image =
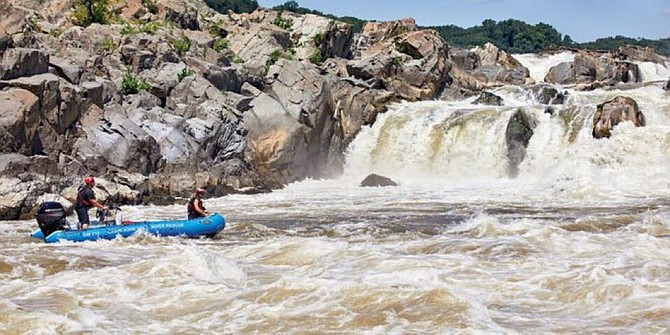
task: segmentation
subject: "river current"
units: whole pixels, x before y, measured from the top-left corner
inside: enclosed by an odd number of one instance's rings
[[[670,76],[667,67],[640,63],[646,84],[586,92],[569,91],[565,106],[553,106],[557,110],[573,107],[573,112],[550,114],[525,91],[517,87],[502,87],[492,91],[505,99],[505,106],[474,106],[469,101],[405,103],[392,106],[371,128],[364,129],[349,148],[343,176],[329,180],[305,180],[268,194],[228,196],[204,200],[207,208],[225,215],[228,226],[213,239],[160,238],[144,235],[109,241],[45,244],[28,236],[37,227],[34,221],[0,222],[0,334],[553,334],[669,334],[670,324],[670,97],[659,84]],[[592,139],[590,125],[596,105],[621,94],[634,98],[647,118],[647,126],[637,128],[628,122],[618,125],[609,139]],[[507,178],[504,135],[507,120],[518,107],[533,116],[537,124],[517,178]],[[185,217],[184,204],[169,206],[124,206],[126,219],[173,219]],[[531,55],[517,55],[538,81],[550,66],[571,58],[568,53],[542,58]],[[363,188],[358,185],[369,172],[387,176],[399,183],[399,187]]]

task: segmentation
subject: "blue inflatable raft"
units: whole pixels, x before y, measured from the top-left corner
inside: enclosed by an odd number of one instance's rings
[[[207,217],[188,220],[141,221],[126,223],[119,225],[93,225],[87,229],[83,230],[58,230],[49,234],[45,239],[43,232],[39,229],[30,235],[33,237],[43,239],[47,244],[64,240],[80,242],[81,241],[92,241],[102,239],[113,239],[119,236],[124,237],[128,237],[141,230],[157,236],[186,236],[190,237],[205,236],[213,236],[217,233],[225,228],[225,218],[216,212]]]

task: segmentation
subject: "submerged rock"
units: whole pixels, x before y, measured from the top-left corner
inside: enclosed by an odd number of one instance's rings
[[[498,106],[502,106],[504,102],[503,98],[490,92],[485,91],[480,94],[480,95],[476,100],[471,103],[474,104],[487,105]]]
[[[363,187],[378,186],[397,186],[397,183],[387,177],[379,175],[373,173],[369,175],[362,181],[360,185]]]

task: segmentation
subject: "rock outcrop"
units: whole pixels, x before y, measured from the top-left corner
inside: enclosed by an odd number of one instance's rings
[[[391,179],[387,177],[379,175],[373,173],[367,176],[361,181],[360,186],[365,187],[378,187],[393,186],[397,186],[397,183],[395,182]]]
[[[341,172],[346,148],[364,125],[372,125],[390,103],[481,96],[475,103],[502,105],[502,99],[485,91],[502,85],[533,85],[529,71],[510,55],[490,44],[470,50],[451,47],[434,31],[419,29],[413,19],[367,23],[358,34],[350,25],[324,17],[260,9],[248,14],[216,13],[199,0],[120,1],[109,8],[126,22],[78,26],[72,23],[71,2],[59,0],[11,0],[0,3],[0,168],[0,220],[30,217],[44,193],[71,198],[83,175],[94,174],[105,183],[100,195],[117,204],[173,203],[176,196],[187,196],[195,187],[206,186],[212,195],[265,192],[304,178],[333,176]],[[647,49],[623,48],[614,53],[579,52],[574,61],[556,66],[547,76],[547,83],[572,84],[578,89],[640,81],[636,61],[665,62]],[[514,176],[534,127],[525,114],[517,114],[508,126],[507,137],[510,174]],[[633,105],[613,102],[600,107],[603,121],[594,122],[594,132],[604,136],[618,121],[629,120],[644,124],[644,117],[628,110]],[[545,84],[532,88],[540,104],[561,104],[566,95]]]
[[[562,63],[551,68],[544,79],[544,82],[563,85],[578,84],[577,88],[583,90],[591,90],[598,87],[614,85],[620,83],[635,83],[641,81],[640,71],[637,65],[631,61],[629,57],[621,57],[621,54],[608,54],[598,53],[590,51],[580,50],[575,57],[574,61]]]
[[[519,171],[518,167],[525,157],[528,144],[533,134],[533,130],[537,123],[526,113],[522,110],[517,110],[510,119],[507,125],[505,134],[507,147],[507,156],[508,162],[507,171],[509,177],[515,177],[518,175]]]
[[[610,137],[612,129],[619,123],[627,121],[631,121],[634,125],[638,127],[646,125],[646,120],[644,114],[640,111],[636,101],[630,97],[618,96],[610,100],[604,102],[598,105],[593,120],[593,129],[592,134],[594,138],[602,138]]]

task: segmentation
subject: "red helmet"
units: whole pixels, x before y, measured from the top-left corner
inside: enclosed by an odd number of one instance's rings
[[[88,176],[84,178],[84,183],[88,185],[91,185],[95,183],[94,177],[92,176]]]
[[[203,188],[198,188],[196,191],[197,194],[205,194],[206,192],[207,191]]]

